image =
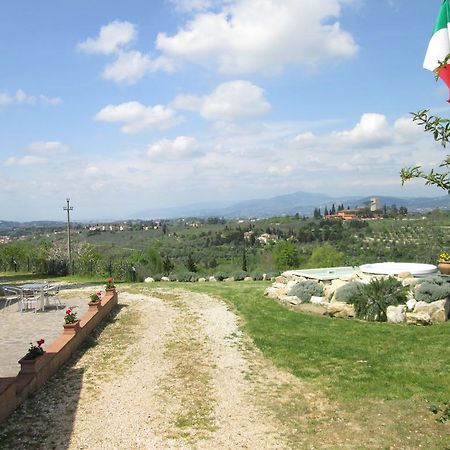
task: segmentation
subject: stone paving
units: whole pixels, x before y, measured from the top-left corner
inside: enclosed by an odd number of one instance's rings
[[[18,360],[26,354],[31,342],[35,343],[38,339],[45,339],[44,349],[56,339],[63,331],[63,318],[68,307],[74,308],[80,318],[88,309],[89,294],[94,292],[92,288],[60,291],[58,295],[63,306],[58,309],[52,304],[43,311],[39,311],[35,313],[32,311],[19,312],[17,304],[13,304],[5,309],[0,309],[0,341],[2,345],[2,349],[0,361],[0,377],[5,377],[16,376],[20,368]]]

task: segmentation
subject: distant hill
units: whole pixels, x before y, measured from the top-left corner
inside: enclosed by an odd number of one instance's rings
[[[381,205],[387,205],[406,206],[410,212],[429,211],[437,208],[450,210],[450,195],[440,197],[426,198],[422,197],[416,198],[405,198],[382,196],[360,197],[356,196],[340,197],[334,197],[324,194],[298,191],[294,193],[274,197],[266,199],[255,199],[221,205],[212,203],[189,205],[181,207],[150,209],[133,214],[131,218],[150,219],[158,219],[184,217],[201,217],[218,216],[228,218],[247,218],[254,217],[258,218],[298,214],[307,216],[312,214],[315,208],[331,207],[333,203],[337,206],[342,203],[352,208],[366,204],[373,197],[379,198]]]
[[[58,228],[66,225],[64,222],[54,221],[34,221],[28,222],[6,221],[0,220],[0,233],[14,229],[27,228]]]

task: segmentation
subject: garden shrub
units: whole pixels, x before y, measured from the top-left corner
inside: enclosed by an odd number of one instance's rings
[[[243,281],[244,279],[247,275],[247,273],[243,271],[239,271],[237,272],[236,272],[232,275],[235,281]]]
[[[305,302],[309,302],[312,296],[323,296],[323,286],[317,282],[312,280],[306,280],[297,283],[293,286],[289,292],[289,296],[295,296]]]
[[[335,297],[334,297],[336,301],[348,303],[350,298],[351,298],[356,294],[358,293],[358,289],[362,286],[363,286],[363,283],[356,281],[354,282],[350,282],[338,288],[335,293]]]
[[[379,279],[374,279],[368,284],[364,284],[357,289],[357,291],[347,302],[354,304],[356,316],[361,319],[383,322],[387,321],[387,310],[388,306],[406,303],[407,299],[408,288],[403,286],[402,283],[393,277]]]
[[[417,301],[421,301],[429,303],[446,298],[446,297],[450,296],[450,283],[444,281],[444,279],[439,277],[430,277],[416,287],[415,290],[414,296]]]
[[[177,276],[177,281],[180,282],[193,282],[198,281],[198,276],[196,273],[192,272],[182,272],[184,273],[179,273]]]
[[[170,281],[172,282],[177,281],[177,275],[175,274],[169,274],[169,276],[168,276]]]
[[[271,280],[276,277],[280,275],[280,274],[279,270],[278,272],[267,272],[266,275],[266,280]]]
[[[154,274],[156,275],[152,275],[152,279],[153,278],[155,282],[157,282],[161,281],[161,279],[163,275],[161,274]]]
[[[254,281],[262,281],[263,279],[263,274],[260,272],[254,272],[250,275]]]
[[[214,276],[217,281],[222,281],[227,278],[228,278],[228,275],[222,272],[219,272],[214,275]]]

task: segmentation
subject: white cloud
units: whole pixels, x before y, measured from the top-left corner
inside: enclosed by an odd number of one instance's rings
[[[52,105],[57,105],[61,103],[62,103],[62,99],[59,97],[49,97],[41,94],[39,97],[40,100],[44,103]]]
[[[223,73],[278,72],[288,65],[296,65],[315,67],[324,62],[329,65],[332,60],[345,59],[356,55],[358,47],[351,34],[341,29],[339,21],[343,0],[283,0],[230,0],[224,4],[219,12],[206,12],[198,14],[173,36],[159,32],[155,46],[164,54],[178,61],[187,61],[196,63],[213,64]]]
[[[391,132],[386,117],[383,115],[375,113],[366,113],[362,115],[359,123],[352,129],[348,131],[341,131],[334,134],[333,138],[345,145],[370,147],[371,146],[379,146],[386,142],[391,138]]]
[[[188,13],[198,11],[202,11],[206,10],[214,5],[214,3],[217,3],[217,0],[215,2],[211,0],[169,0],[171,4],[173,4],[176,9],[181,12]]]
[[[4,106],[9,104],[13,101],[12,97],[5,93],[0,93],[0,106]]]
[[[101,171],[97,166],[91,165],[87,167],[86,168],[84,172],[84,173],[89,176],[94,175],[98,175],[102,172]]]
[[[200,155],[198,142],[195,138],[187,136],[179,136],[173,140],[163,139],[149,146],[146,154],[151,158],[163,160],[172,159],[183,159],[193,157]]]
[[[17,89],[14,95],[12,96],[7,93],[0,93],[0,107],[5,106],[9,104],[18,104],[35,105],[40,102],[45,104],[56,105],[62,102],[61,98],[57,97],[48,97],[42,94],[38,95],[29,95],[22,89]]]
[[[98,37],[94,38],[89,38],[85,41],[78,44],[78,48],[82,51],[89,53],[112,54],[117,52],[125,46],[135,40],[137,36],[137,31],[135,25],[129,22],[116,20],[102,27],[101,28]]]
[[[125,82],[131,84],[136,82],[148,74],[159,70],[170,71],[172,70],[172,65],[168,59],[163,57],[152,59],[149,56],[138,51],[133,50],[126,52],[121,52],[113,63],[107,65],[102,74],[103,78],[115,81],[116,82]]]
[[[68,147],[60,142],[56,141],[35,141],[29,145],[28,150],[33,153],[44,155],[50,155],[58,153],[66,152],[68,149]]]
[[[22,166],[32,166],[37,165],[44,164],[48,161],[46,160],[48,159],[37,156],[31,155],[26,155],[22,157],[11,157],[6,160],[4,164],[7,166],[11,166],[15,165]]]
[[[128,22],[114,21],[102,27],[97,38],[89,38],[85,41],[78,44],[78,48],[83,51],[88,53],[113,54],[117,58],[113,62],[107,65],[103,71],[102,77],[115,82],[132,84],[135,83],[146,75],[160,70],[168,72],[173,71],[173,64],[167,57],[163,56],[153,58],[149,55],[133,49],[127,50],[128,45],[137,39],[137,30],[135,25]]]
[[[209,95],[202,97],[197,97],[190,95],[182,95],[177,97],[173,103],[176,108],[198,111],[202,117],[208,120],[219,120],[228,121],[243,118],[259,116],[269,112],[271,107],[269,102],[265,99],[263,89],[247,81],[237,80],[224,83],[215,88]]]
[[[173,109],[160,105],[152,106],[145,106],[135,100],[117,105],[108,105],[96,114],[95,120],[109,122],[122,122],[126,125],[122,126],[121,131],[126,134],[131,134],[140,132],[149,129],[158,130],[162,130],[170,128],[180,123],[181,119]]]
[[[15,95],[15,99],[17,103],[24,103],[28,104],[33,105],[36,103],[36,97],[34,96],[27,95],[22,89],[18,89],[20,90],[17,90]]]

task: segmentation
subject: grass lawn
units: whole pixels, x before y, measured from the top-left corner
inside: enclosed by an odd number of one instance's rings
[[[443,424],[435,422],[438,415],[433,415],[430,410],[431,404],[441,405],[450,401],[450,357],[448,351],[450,340],[450,323],[423,327],[346,320],[306,314],[293,311],[263,295],[264,289],[270,284],[261,282],[186,284],[182,287],[198,292],[205,292],[221,298],[243,319],[243,328],[266,357],[326,394],[329,399],[337,403],[347,417],[355,418],[364,433],[396,433],[396,442],[403,441],[410,443],[403,448],[415,448],[420,445],[424,448],[450,448],[449,423]]]
[[[448,350],[450,339],[450,323],[423,327],[396,325],[384,323],[370,323],[354,320],[346,320],[305,314],[292,311],[263,295],[266,283],[207,283],[203,284],[185,284],[186,288],[219,296],[227,302],[245,321],[243,327],[263,353],[281,367],[286,368],[302,379],[314,379],[320,382],[330,395],[339,399],[354,399],[371,397],[381,399],[402,399],[417,395],[435,402],[450,401],[450,357]]]

